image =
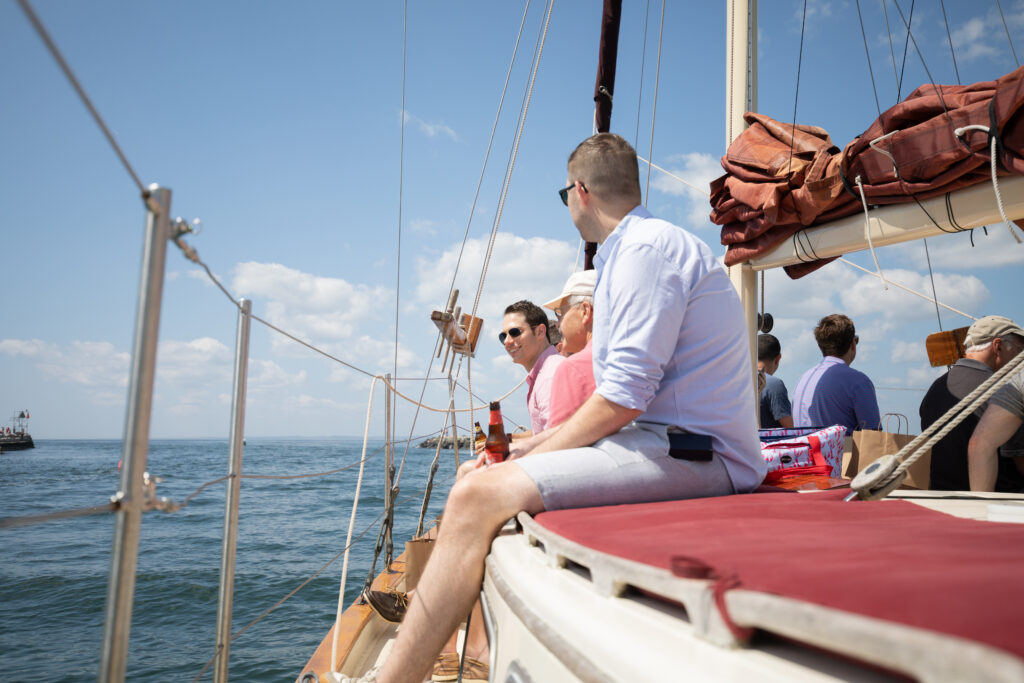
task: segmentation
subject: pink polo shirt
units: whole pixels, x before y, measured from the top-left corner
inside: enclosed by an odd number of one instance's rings
[[[560,365],[555,373],[551,389],[548,427],[554,427],[566,421],[595,390],[595,382],[593,370],[592,341],[588,341],[584,349],[570,356]]]
[[[555,346],[549,346],[540,355],[526,379],[528,386],[527,405],[531,423],[532,433],[537,434],[547,428],[549,424],[549,416],[551,389],[553,379],[556,369],[567,359],[556,352]]]

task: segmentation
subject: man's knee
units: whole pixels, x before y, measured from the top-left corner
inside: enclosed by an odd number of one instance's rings
[[[457,481],[450,492],[445,514],[445,524],[454,519],[500,526],[504,521],[523,510],[535,512],[542,508],[539,493],[534,483],[519,467],[512,463],[505,463],[474,474]]]

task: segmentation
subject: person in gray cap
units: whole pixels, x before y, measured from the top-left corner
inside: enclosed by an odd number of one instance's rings
[[[923,431],[929,427],[952,407],[1020,352],[1024,347],[1024,330],[1011,319],[1001,316],[985,316],[970,326],[965,342],[965,355],[932,384],[921,403],[919,411]],[[930,488],[936,490],[968,490],[972,488],[968,470],[968,444],[985,411],[981,409],[964,420],[931,448]],[[994,477],[988,490],[1019,491],[1024,480],[1012,456],[998,459],[998,477]],[[1018,434],[1011,441],[1007,454],[1024,447],[1024,434]]]

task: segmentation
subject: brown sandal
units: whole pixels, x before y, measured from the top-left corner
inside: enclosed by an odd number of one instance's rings
[[[431,679],[434,682],[444,683],[458,680],[460,660],[460,654],[453,652],[446,652],[441,654],[435,662]],[[489,678],[489,665],[467,656],[465,660],[462,679],[463,683],[487,683]]]

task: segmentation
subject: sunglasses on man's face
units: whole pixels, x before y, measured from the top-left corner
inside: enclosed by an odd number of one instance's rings
[[[519,337],[525,331],[518,327],[513,327],[506,332],[504,331],[498,334],[499,343],[504,344],[507,337],[510,337],[514,339]]]
[[[568,186],[559,190],[558,193],[564,205],[568,206],[568,195],[569,191],[575,187],[576,183],[574,182]],[[582,191],[587,191],[585,186],[582,181],[579,181],[580,186]]]

